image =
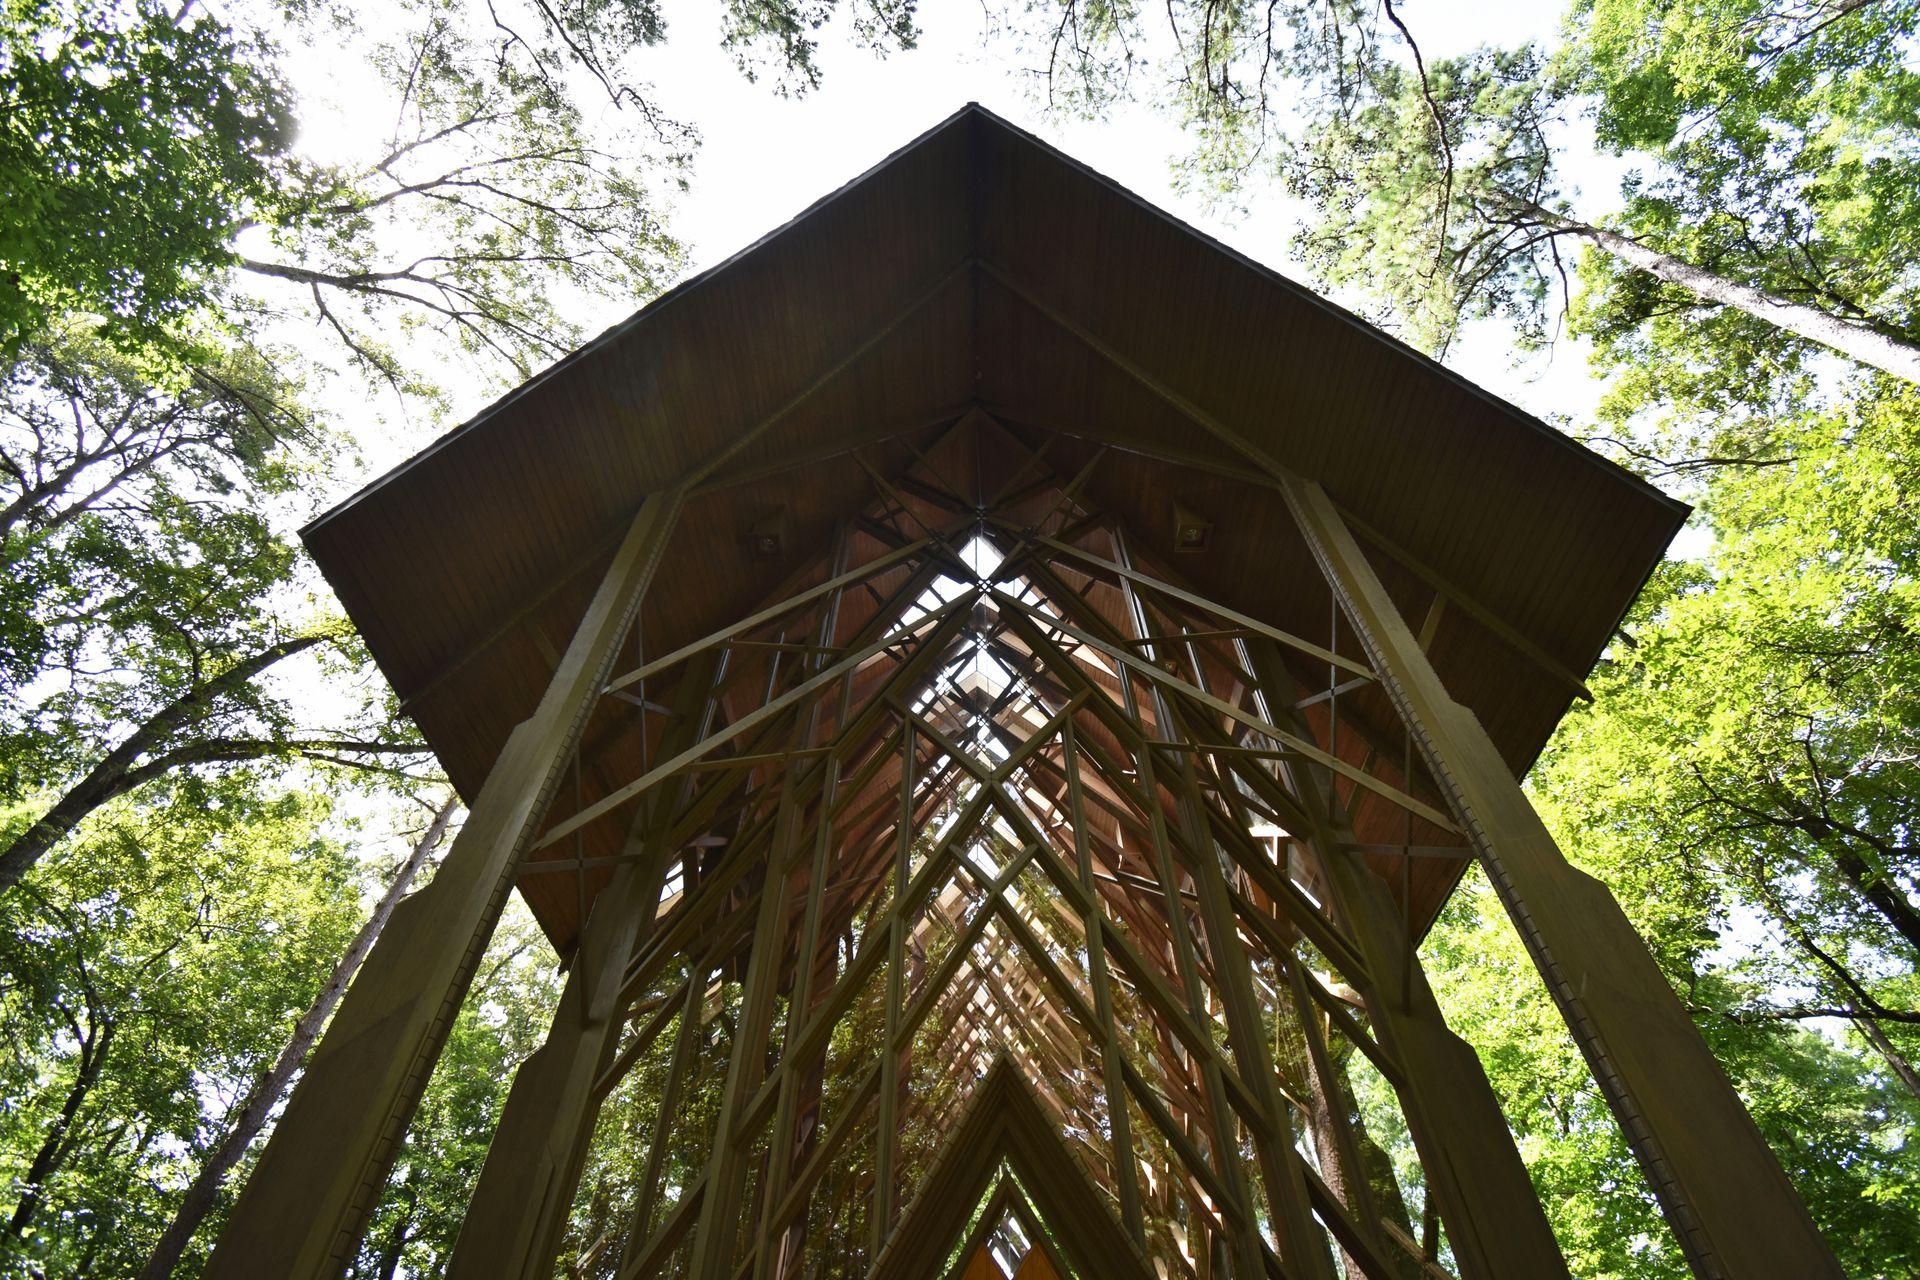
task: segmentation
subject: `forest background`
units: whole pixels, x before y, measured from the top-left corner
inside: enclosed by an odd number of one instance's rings
[[[1576,0],[1565,8],[1420,0],[995,1],[921,8],[906,0],[407,0],[362,10],[329,1],[0,0],[0,1216],[0,1277],[195,1274],[272,1109],[386,907],[430,872],[456,805],[294,539],[299,524],[692,269],[719,259],[967,100],[979,99],[1234,245],[1325,292],[1699,507],[1528,782],[1571,855],[1613,887],[1722,1061],[1851,1274],[1906,1277],[1920,1267],[1920,785],[1920,1],[1905,0]],[[1472,873],[1423,949],[1447,1014],[1485,1061],[1576,1275],[1683,1276],[1686,1269],[1599,1095],[1484,880]],[[514,1063],[536,1043],[555,998],[554,956],[516,909],[480,970],[353,1274],[434,1275],[444,1260]],[[595,1236],[594,1168],[583,1187],[572,1247]]]

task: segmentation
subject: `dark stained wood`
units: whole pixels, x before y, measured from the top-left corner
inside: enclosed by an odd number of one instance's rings
[[[640,649],[657,656],[827,575],[821,561],[838,521],[863,515],[849,551],[854,563],[956,521],[1010,485],[1031,491],[1003,516],[1016,525],[1044,518],[1067,480],[1090,466],[1082,499],[1125,524],[1142,560],[1172,565],[1203,596],[1325,644],[1330,598],[1269,480],[1163,391],[1295,469],[1572,673],[1586,672],[1686,513],[1679,504],[1306,290],[1204,236],[988,112],[970,105],[722,265],[686,281],[306,528],[307,546],[458,787],[470,798],[552,674],[548,654],[571,633],[641,495],[726,456],[690,501],[641,614]],[[1445,608],[1429,653],[1451,691],[1478,714],[1515,774],[1528,767],[1568,704],[1570,688],[1464,609]],[[639,775],[664,726],[609,698],[587,726],[580,788],[586,804]],[[1341,695],[1338,756],[1393,783],[1398,756],[1366,730],[1396,723],[1377,688]],[[580,911],[611,875],[589,870],[583,896],[572,875],[528,876],[521,888],[557,946],[570,946]],[[773,652],[741,651],[724,719],[746,716],[763,696]],[[1424,616],[1434,591],[1419,575],[1369,547],[1382,582],[1403,612]],[[1411,871],[1419,924],[1438,910],[1461,864],[1425,858]],[[1115,625],[1124,615],[1119,591],[1059,559],[1058,580]],[[1353,817],[1358,840],[1385,846],[1407,838],[1399,812],[1362,803]],[[1199,556],[1174,553],[1174,503],[1212,521],[1212,546]],[[609,824],[542,856],[612,857],[620,838]],[[782,529],[780,555],[756,558],[745,534],[768,520]],[[855,633],[875,607],[864,592],[848,592],[839,637]],[[1327,687],[1310,660],[1288,659],[1303,698]],[[907,579],[904,567],[872,582],[882,597]],[[1075,539],[1104,554],[1098,529]],[[672,679],[645,695],[664,706]],[[1417,829],[1414,844],[1448,843]],[[1324,733],[1324,704],[1307,715]]]
[[[581,1257],[619,1245],[622,1280],[679,1256],[698,1280],[788,1280],[826,1267],[875,1276],[960,1275],[1002,1223],[1032,1242],[1019,1276],[1442,1276],[1437,1231],[1463,1280],[1565,1276],[1565,1262],[1480,1063],[1440,1020],[1415,945],[1471,860],[1493,878],[1701,1275],[1745,1274],[1775,1255],[1828,1275],[1824,1248],[1652,962],[1597,885],[1573,883],[1517,784],[1685,510],[1290,282],[1224,249],[983,111],[968,108],[740,256],[674,291],[307,530],[308,544],[477,814],[457,845],[483,862],[439,877],[389,933],[403,941],[323,1043],[216,1258],[238,1267],[305,1239],[316,1246],[286,1273],[326,1280],[380,1179],[505,891],[516,882],[571,969],[547,1046],[521,1067],[455,1256],[455,1273],[546,1276],[593,1137],[593,1113],[676,1019],[671,1061],[631,1220]],[[1367,1061],[1394,1090],[1425,1174],[1422,1242],[1393,1179],[1376,1186],[1347,1063]],[[704,1171],[663,1182],[669,1144]],[[1204,549],[1175,545],[1195,518],[1211,531]]]

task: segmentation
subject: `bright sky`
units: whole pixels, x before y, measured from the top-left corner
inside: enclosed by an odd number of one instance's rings
[[[986,43],[982,0],[922,0],[919,47],[881,59],[851,45],[844,15],[818,36],[823,85],[802,97],[781,97],[771,85],[749,83],[720,44],[720,22],[713,0],[663,0],[670,42],[640,55],[636,76],[651,83],[666,115],[695,123],[703,136],[687,192],[669,213],[669,228],[691,248],[691,271],[722,261],[971,101],[977,101],[1241,252],[1305,282],[1286,248],[1298,213],[1272,183],[1245,192],[1241,211],[1211,208],[1175,189],[1173,163],[1186,149],[1180,131],[1147,105],[1123,109],[1099,123],[1048,116],[1035,85],[1006,40]],[[1464,376],[1543,417],[1583,421],[1599,395],[1581,350],[1568,341],[1518,367],[1510,338],[1499,325],[1483,325],[1457,343],[1447,362]],[[360,156],[390,129],[394,101],[371,70],[345,58],[320,55],[291,58],[289,69],[303,98],[303,148],[318,157]],[[1552,41],[1565,8],[1561,0],[1406,0],[1399,8],[1428,57],[1447,56],[1486,42]],[[345,379],[333,386],[323,401],[337,422],[361,441],[362,467],[341,466],[318,501],[335,502],[424,447],[437,427],[397,420],[390,397]],[[1619,167],[1572,136],[1563,148],[1564,172],[1581,191],[1580,207],[1591,215],[1613,207]],[[503,388],[449,375],[457,422],[494,400]],[[577,317],[589,335],[616,323],[645,300],[609,304]],[[643,126],[632,112],[600,108],[598,125],[609,140]],[[1704,536],[1682,534],[1687,554],[1704,549]],[[369,6],[360,20],[377,25],[383,10]]]
[[[977,0],[923,0],[919,47],[881,59],[852,45],[844,14],[818,36],[823,86],[801,97],[782,97],[769,83],[749,83],[720,44],[718,7],[705,0],[664,0],[670,41],[641,55],[636,70],[668,115],[697,124],[702,136],[689,193],[678,199],[669,226],[691,248],[693,270],[709,266],[744,247],[970,101],[978,101],[1242,252],[1299,279],[1286,249],[1296,210],[1273,183],[1246,192],[1243,210],[1211,208],[1175,189],[1172,161],[1184,151],[1181,132],[1149,106],[1125,108],[1099,123],[1047,115],[1025,63],[1005,38],[987,42],[985,9]],[[1447,361],[1465,376],[1541,415],[1583,417],[1598,393],[1581,353],[1571,342],[1518,368],[1503,328],[1489,324],[1459,342]],[[292,69],[305,101],[302,145],[317,154],[356,149],[366,137],[383,137],[390,123],[390,100],[369,71],[343,59],[295,58]],[[1414,0],[1400,8],[1430,58],[1483,43],[1553,38],[1563,5],[1522,0]],[[423,447],[429,433],[389,421],[374,427],[355,386],[349,402],[334,405],[366,449],[366,471],[337,477],[336,500]],[[1612,166],[1576,143],[1568,169],[1588,191],[1587,209],[1605,208],[1617,186]],[[456,419],[465,419],[500,391],[468,379],[454,382]],[[641,126],[633,112],[602,107],[597,122],[610,140]],[[609,304],[581,317],[590,334],[622,320],[632,308]]]
[[[648,68],[670,112],[697,121],[704,135],[696,183],[678,229],[695,244],[697,265],[710,265],[858,173],[968,101],[977,101],[1242,251],[1284,269],[1288,215],[1275,191],[1256,193],[1250,218],[1229,220],[1174,192],[1169,161],[1182,150],[1181,132],[1148,107],[1133,108],[1100,123],[1048,117],[1033,91],[1034,80],[1002,40],[985,49],[982,5],[961,0],[933,0],[922,11],[923,36],[916,50],[880,59],[835,38],[839,23],[822,37],[823,87],[801,99],[782,99],[741,77],[718,42],[719,19],[704,0],[667,0],[671,55]],[[1444,56],[1489,40],[1551,39],[1562,5],[1521,0],[1418,0],[1402,8],[1428,56]]]
[[[855,48],[832,28],[821,39],[822,88],[800,99],[784,99],[740,76],[718,41],[719,20],[705,0],[667,0],[671,55],[649,70],[669,110],[699,123],[704,141],[676,230],[691,243],[698,268],[717,262],[876,162],[968,101],[975,100],[1231,246],[1292,276],[1287,240],[1296,212],[1275,184],[1249,193],[1244,214],[1212,208],[1174,189],[1172,162],[1185,149],[1181,132],[1150,106],[1132,107],[1098,123],[1046,115],[1033,79],[1002,39],[986,48],[983,6],[970,0],[934,0],[923,7],[923,37],[915,50],[881,59]],[[1552,0],[1417,0],[1400,8],[1428,57],[1448,56],[1482,43],[1553,39],[1564,5]],[[1576,412],[1596,394],[1581,356],[1568,347],[1545,369],[1537,364],[1517,376],[1501,333],[1474,334],[1449,360],[1460,372],[1536,412]],[[1603,200],[1614,188],[1608,169],[1598,160],[1574,168]]]

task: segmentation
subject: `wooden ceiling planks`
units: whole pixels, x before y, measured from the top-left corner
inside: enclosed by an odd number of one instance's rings
[[[1061,483],[1111,444],[1086,493],[1212,598],[1304,636],[1325,638],[1330,600],[1271,484],[1207,423],[1217,423],[1326,487],[1337,501],[1568,669],[1586,671],[1686,514],[1683,507],[1302,288],[1217,244],[987,112],[969,106],[729,261],[684,283],[309,526],[304,539],[373,653],[463,793],[475,793],[512,725],[532,707],[621,527],[645,493],[724,453],[708,487],[692,498],[641,616],[646,651],[663,653],[748,612],[802,565],[824,557],[835,524],[875,502],[876,483],[847,453],[855,447],[889,486],[912,482],[977,503],[1006,484],[1044,443],[1047,471]],[[1447,607],[1431,653],[1452,691],[1478,713],[1516,772],[1530,763],[1568,704],[1571,688],[1460,608]],[[578,898],[570,877],[550,876],[528,894],[555,937],[569,933]],[[1424,614],[1433,589],[1373,546],[1381,578],[1409,617]],[[582,771],[616,781],[632,776],[639,744],[615,728],[598,735],[610,754]],[[1214,521],[1209,552],[1174,556],[1174,501]],[[744,534],[775,513],[783,533],[780,556],[756,560]],[[907,495],[914,517],[937,527],[954,516],[937,501]],[[1438,860],[1417,870],[1443,895],[1458,866]],[[1112,622],[1122,615],[1117,591],[1096,587],[1088,598]],[[595,832],[597,857],[618,841]],[[1053,500],[1035,496],[1029,520]]]

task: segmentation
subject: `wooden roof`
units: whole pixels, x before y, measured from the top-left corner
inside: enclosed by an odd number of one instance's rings
[[[943,1274],[942,1263],[960,1242],[970,1217],[983,1200],[989,1202],[979,1235],[994,1227],[1005,1211],[989,1194],[1002,1163],[1013,1169],[1035,1202],[1030,1207],[1018,1192],[1022,1220],[1032,1208],[1053,1229],[1079,1275],[1114,1280],[1143,1280],[1155,1273],[1132,1247],[1079,1162],[1069,1154],[1059,1138],[1067,1119],[1050,1111],[1010,1059],[1001,1055],[974,1086],[961,1114],[951,1122],[939,1155],[872,1270],[873,1280],[902,1280]],[[1059,1275],[1047,1254],[1052,1246],[1035,1230],[1035,1243],[1013,1280],[1038,1280]],[[969,1267],[967,1275],[1004,1275],[989,1257],[990,1272]]]
[[[1639,480],[1321,298],[1210,239],[989,112],[971,104],[730,260],[683,283],[310,525],[302,536],[383,670],[463,795],[475,794],[511,728],[532,709],[615,544],[644,495],[708,464],[641,612],[640,648],[663,654],[822,576],[834,528],[874,508],[877,485],[900,486],[887,502],[935,528],[952,519],[942,500],[980,503],[1025,472],[1058,479],[1031,501],[1040,510],[1104,448],[1083,496],[1213,601],[1327,643],[1330,597],[1271,483],[1228,441],[1236,436],[1325,487],[1367,539],[1383,580],[1417,621],[1437,588],[1446,597],[1429,650],[1449,689],[1479,715],[1517,774],[1531,763],[1687,510]],[[579,788],[587,802],[635,775],[648,747],[591,724]],[[571,885],[522,885],[556,942],[571,937],[581,903]],[[1438,860],[1420,868],[1418,918],[1429,919],[1457,877],[1459,863]],[[1213,522],[1207,551],[1174,556],[1174,505]],[[1391,724],[1385,701],[1362,690],[1351,714]],[[781,554],[757,557],[746,534],[776,527]],[[870,528],[854,534],[866,559],[887,549]]]

